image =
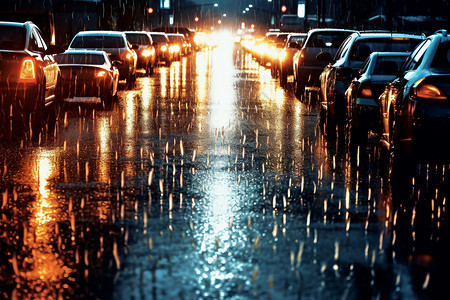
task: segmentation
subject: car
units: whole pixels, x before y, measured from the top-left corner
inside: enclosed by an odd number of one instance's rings
[[[280,66],[279,65],[279,59],[278,61],[279,56],[285,45],[289,32],[280,32],[276,35],[276,39],[270,43],[269,48],[267,60],[270,65],[271,73],[272,78],[277,78],[278,76]]]
[[[295,54],[301,46],[302,43],[307,34],[305,33],[290,33],[287,38],[286,42],[278,58],[279,62],[278,63],[278,70],[280,81],[280,85],[285,88],[287,84],[287,79],[289,75],[293,75],[293,58]]]
[[[424,150],[432,153],[442,149],[448,149],[450,137],[450,38],[446,30],[439,30],[424,39],[415,49],[407,59],[396,78],[388,84],[379,99],[381,126],[381,143],[392,153],[403,153],[407,156]]]
[[[169,53],[173,53],[173,59],[176,61],[180,61],[181,59],[182,54],[187,54],[186,48],[186,44],[184,36],[182,34],[172,33],[168,33],[166,34],[169,40]]]
[[[148,77],[154,73],[154,69],[156,65],[156,57],[155,48],[152,41],[151,36],[147,32],[143,31],[125,31],[126,38],[133,46],[136,50],[137,58],[137,69],[143,69]]]
[[[19,23],[15,22],[0,22],[0,96],[1,108],[0,117],[2,130],[11,132],[11,125],[20,132],[28,132],[30,128],[35,132],[39,132],[43,126],[46,118],[53,123],[56,122],[57,112],[60,102],[60,90],[61,72],[52,55],[65,51],[63,48],[53,45],[46,45],[43,39],[39,28],[32,22]],[[27,127],[31,122],[32,128]]]
[[[280,28],[282,31],[299,32],[303,31],[304,29],[304,18],[298,18],[300,17],[296,14],[282,14],[280,20]]]
[[[98,103],[103,103],[105,107],[110,107],[117,96],[119,77],[119,72],[116,66],[118,62],[112,62],[105,51],[85,50],[69,50],[55,56],[57,62],[61,71],[62,86],[61,95],[65,102],[71,102]]]
[[[136,79],[137,56],[134,50],[138,47],[133,47],[128,41],[124,32],[114,31],[83,31],[77,33],[73,38],[69,46],[68,50],[78,50],[82,49],[97,50],[102,50],[107,53],[112,61],[119,61],[118,67],[119,71],[119,80],[126,80],[128,87],[131,88],[135,85]]]
[[[163,27],[158,27],[153,29],[152,31],[157,32],[172,33],[183,34],[186,40],[186,42],[190,44],[192,49],[196,49],[196,44],[194,39],[195,37],[195,30],[180,26],[161,26]]]
[[[345,93],[348,121],[351,129],[352,137],[357,141],[361,141],[362,138],[367,138],[367,132],[370,130],[377,132],[379,128],[379,114],[378,99],[387,84],[395,79],[401,66],[409,55],[407,52],[372,52],[363,64],[352,81]]]
[[[301,47],[293,57],[294,90],[297,97],[302,97],[306,87],[319,87],[319,77],[323,70],[344,40],[351,34],[355,32],[354,30],[326,28],[309,30]]]
[[[167,36],[164,32],[149,32],[153,42],[153,44],[155,48],[157,64],[159,64],[163,63],[166,65],[170,65],[170,64],[172,60],[172,56],[169,52],[169,46],[170,42]]]
[[[368,56],[373,52],[410,52],[424,39],[423,35],[386,32],[355,32],[344,41],[332,60],[324,69],[320,76],[320,89],[322,114],[326,116],[327,124],[335,128],[335,124],[342,124],[346,117],[346,106],[344,94],[356,73]]]

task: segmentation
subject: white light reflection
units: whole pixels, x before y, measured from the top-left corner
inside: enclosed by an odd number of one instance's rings
[[[220,33],[216,33],[221,36],[217,40],[221,42],[213,53],[213,64],[211,78],[210,100],[211,118],[211,129],[226,127],[234,121],[236,113],[235,108],[236,96],[233,84],[234,73],[236,72],[233,62],[233,36],[227,32]]]

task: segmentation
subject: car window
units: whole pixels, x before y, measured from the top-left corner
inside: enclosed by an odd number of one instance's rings
[[[305,37],[306,36],[290,36],[289,41],[290,42],[297,42],[299,45],[301,41],[302,42]]]
[[[319,48],[335,48],[337,49],[348,36],[350,34],[347,32],[317,32],[312,34],[307,42],[307,43],[306,47]]]
[[[166,43],[168,42],[165,36],[163,35],[157,34],[153,34],[151,35],[154,42],[161,43]]]
[[[340,59],[345,56],[348,50],[349,46],[349,45],[353,39],[353,36],[348,36],[342,43],[339,47],[337,51],[333,60],[336,61]]]
[[[378,38],[374,39],[370,38],[371,39],[361,39],[356,41],[353,45],[349,55],[349,59],[353,61],[363,61],[373,52],[410,52],[414,50],[414,49],[421,40],[422,39],[405,39],[401,38],[397,39],[393,38]]]
[[[25,27],[11,26],[0,26],[0,49],[5,50],[21,50],[25,49],[26,31]]]
[[[431,68],[444,70],[448,70],[450,67],[450,42],[448,41],[440,44],[434,56],[433,60],[431,64]]]
[[[109,48],[124,48],[125,44],[124,39],[120,36],[114,36],[92,35],[81,35],[75,37],[70,46],[72,48],[92,48],[96,49]]]
[[[79,53],[63,53],[55,56],[55,60],[56,60],[58,64],[82,64],[99,65],[103,65],[105,62],[105,57],[101,54],[85,53],[87,54]]]
[[[418,46],[407,60],[402,69],[404,71],[412,70],[417,69],[417,68],[420,64],[425,53],[431,43],[431,39],[427,39]]]
[[[150,39],[147,34],[133,33],[126,33],[127,39],[131,44],[136,45],[149,45],[150,43]]]
[[[45,50],[41,40],[40,40],[38,35],[37,34],[34,29],[33,29],[30,36],[29,44],[29,48],[31,51],[38,52],[42,52]]]
[[[370,64],[371,60],[371,59],[369,56],[364,62],[360,68],[359,72],[357,73],[362,74],[363,74],[367,72],[367,69]]]
[[[374,69],[373,74],[378,75],[397,75],[400,68],[404,63],[407,57],[406,55],[404,56],[379,56],[376,62]]]

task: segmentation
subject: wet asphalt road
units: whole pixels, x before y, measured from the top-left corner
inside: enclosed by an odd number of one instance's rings
[[[426,299],[438,299],[449,281],[449,233],[446,203],[449,192],[449,163],[414,163],[388,168],[389,159],[382,155],[375,137],[367,145],[351,147],[343,134],[335,137],[322,133],[316,99],[298,101],[291,90],[283,90],[266,69],[259,66],[224,37],[224,44],[214,49],[196,53],[169,67],[162,67],[151,77],[140,76],[133,90],[122,90],[115,105],[109,111],[93,105],[69,105],[62,110],[55,131],[43,133],[39,140],[0,143],[1,206],[0,275],[0,298],[13,299]]]

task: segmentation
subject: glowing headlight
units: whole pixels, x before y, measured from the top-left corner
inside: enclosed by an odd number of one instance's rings
[[[147,49],[145,49],[142,51],[142,55],[145,57],[151,56],[152,55],[152,51]]]
[[[172,53],[180,52],[180,46],[178,45],[171,45],[169,48],[169,52]]]
[[[284,49],[280,52],[279,57],[279,59],[281,62],[285,60],[287,55],[287,53]]]
[[[106,71],[99,71],[96,76],[97,77],[104,77],[106,75]]]
[[[167,47],[168,46],[164,45],[161,47],[161,51],[165,52],[166,50],[167,52]]]

